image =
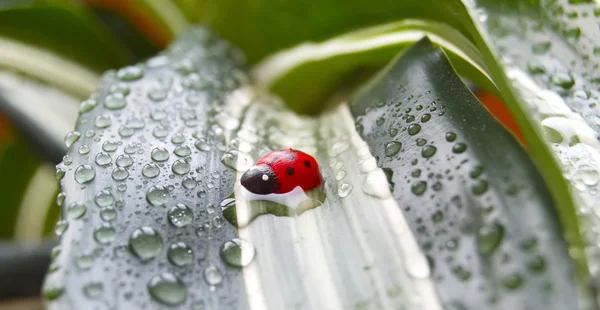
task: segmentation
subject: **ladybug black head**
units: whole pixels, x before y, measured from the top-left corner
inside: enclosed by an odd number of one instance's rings
[[[261,165],[254,166],[244,173],[241,178],[241,184],[249,191],[253,193],[262,195],[274,193],[278,190],[280,186],[279,181],[275,173],[270,166],[263,164],[259,164]]]

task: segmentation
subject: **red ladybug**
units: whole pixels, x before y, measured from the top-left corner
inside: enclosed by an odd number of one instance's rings
[[[303,190],[307,191],[320,185],[322,180],[319,171],[318,165],[315,159],[311,156],[305,153],[291,148],[270,152],[262,158],[251,168],[242,175],[241,180],[241,184],[250,192],[263,195],[275,193],[280,194],[292,191],[295,187],[300,186]]]

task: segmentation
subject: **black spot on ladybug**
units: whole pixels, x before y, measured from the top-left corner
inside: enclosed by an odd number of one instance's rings
[[[309,168],[311,167],[311,165],[309,161],[308,160],[304,160],[304,165]]]
[[[289,176],[290,174],[290,176],[294,174],[294,168],[292,167],[287,167],[286,171]]]

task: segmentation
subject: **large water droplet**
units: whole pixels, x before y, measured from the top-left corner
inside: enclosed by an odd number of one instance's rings
[[[65,173],[66,173],[64,169],[57,167],[56,168],[55,175],[55,179],[59,181],[64,177]]]
[[[104,107],[111,110],[116,110],[121,109],[125,107],[127,103],[125,97],[120,93],[117,93],[109,95],[105,98],[104,104]]]
[[[114,228],[111,224],[107,223],[102,223],[101,225],[94,230],[94,237],[97,242],[101,244],[107,244],[111,243],[114,239],[116,234],[116,232]]]
[[[187,244],[183,242],[178,242],[171,245],[167,252],[167,257],[171,263],[177,266],[184,266],[192,263],[193,259],[193,252],[191,248]]]
[[[573,77],[570,73],[556,73],[551,77],[551,81],[552,83],[565,89],[569,89],[573,87],[575,83],[575,81]]]
[[[169,153],[165,148],[161,147],[155,147],[151,152],[151,158],[155,161],[160,162],[165,161],[169,159]]]
[[[464,152],[467,148],[467,145],[463,143],[456,143],[452,148],[453,153],[459,154]]]
[[[418,124],[412,124],[410,125],[409,125],[407,130],[409,135],[415,135],[419,133],[421,129],[421,126]]]
[[[90,111],[97,105],[97,101],[93,99],[90,98],[80,103],[79,110],[80,113],[85,113]]]
[[[478,240],[479,252],[485,255],[488,255],[492,253],[499,247],[503,240],[504,236],[504,226],[501,224],[496,222],[492,224],[484,226],[479,230],[478,235]]]
[[[472,189],[472,193],[476,195],[481,195],[488,191],[488,182],[485,180],[480,180],[473,185],[471,189]]]
[[[95,119],[95,126],[99,128],[105,128],[109,127],[112,123],[110,116],[106,115],[98,115]]]
[[[65,232],[68,227],[68,222],[65,220],[59,220],[55,225],[55,230],[54,230],[57,237],[59,237]]]
[[[195,146],[198,150],[206,152],[211,150],[211,148],[210,146],[205,139],[198,139],[194,144]]]
[[[411,186],[411,192],[415,195],[420,196],[424,194],[427,189],[427,182],[423,181],[418,181]]]
[[[72,144],[76,142],[81,136],[81,134],[77,131],[73,131],[68,133],[67,133],[64,139],[64,142],[67,148],[70,148]]]
[[[143,71],[140,67],[136,66],[130,66],[119,69],[117,72],[117,78],[123,81],[132,81],[140,79],[143,75]]]
[[[105,152],[99,152],[95,157],[95,161],[97,165],[101,166],[105,166],[109,165],[112,161],[112,159],[111,155]]]
[[[170,198],[170,194],[168,189],[163,186],[158,185],[156,186],[152,186],[152,187],[148,189],[146,196],[147,200],[150,204],[154,206],[158,206],[166,204],[169,200]]]
[[[103,207],[109,206],[113,204],[115,200],[114,197],[110,191],[105,189],[96,194],[95,199],[94,197],[95,202],[98,206]]]
[[[149,163],[151,164],[146,164],[142,169],[142,175],[149,178],[153,178],[158,176],[160,172],[160,170],[159,166],[153,163]]]
[[[155,276],[148,282],[148,291],[154,300],[166,305],[171,306],[179,305],[185,301],[187,293],[187,290],[185,285],[178,277],[171,273],[167,272]]]
[[[70,204],[67,210],[68,217],[71,219],[78,219],[82,217],[86,212],[87,210],[85,206],[85,205],[78,203],[74,203]]]
[[[190,224],[193,220],[193,212],[189,207],[185,205],[180,203],[171,208],[168,212],[168,216],[169,222],[173,225],[177,227],[182,227]]]
[[[116,162],[117,166],[125,168],[131,166],[133,163],[134,162],[132,157],[128,155],[121,155],[117,157]]]
[[[103,207],[100,212],[100,217],[105,221],[112,221],[116,218],[117,214],[116,209],[112,207],[108,206],[109,207]]]
[[[402,147],[402,143],[397,141],[390,141],[392,142],[387,142],[385,145],[385,155],[389,157],[396,155],[401,149]]]
[[[182,175],[186,174],[190,172],[190,164],[184,160],[176,160],[172,165],[172,170],[175,174]]]
[[[184,145],[180,145],[176,147],[174,151],[174,154],[180,157],[185,157],[190,155],[191,153],[191,152],[190,148]]]
[[[59,298],[64,292],[64,287],[59,285],[49,284],[47,284],[44,288],[43,293],[46,299],[51,300],[49,301],[54,300]]]
[[[158,255],[162,249],[163,243],[162,236],[152,228],[146,226],[141,228],[134,230],[129,239],[129,246],[131,250],[140,260],[145,261],[152,259]]]
[[[423,147],[421,151],[421,155],[425,158],[429,158],[435,155],[437,149],[435,146],[431,145],[427,145]]]
[[[90,148],[89,145],[85,144],[81,145],[78,149],[78,153],[81,155],[85,155],[89,153],[90,152]]]
[[[104,290],[103,284],[100,282],[90,282],[86,284],[85,284],[83,288],[83,293],[89,298],[96,298],[103,294]]]
[[[90,253],[86,253],[81,255],[76,258],[75,263],[78,269],[83,270],[89,270],[93,264],[94,260],[94,256]]]
[[[128,171],[124,168],[118,167],[119,168],[115,168],[112,173],[112,178],[117,181],[121,181],[127,179],[129,175]]]
[[[249,265],[253,260],[256,252],[253,244],[248,241],[239,238],[235,238],[224,243],[221,248],[220,253],[221,258],[228,264],[232,266],[239,267],[243,267]]]
[[[96,174],[95,170],[89,165],[80,165],[76,170],[74,174],[74,177],[77,183],[82,184],[88,183],[94,179]]]
[[[445,137],[446,141],[451,142],[455,141],[457,136],[454,132],[450,132],[446,133]]]

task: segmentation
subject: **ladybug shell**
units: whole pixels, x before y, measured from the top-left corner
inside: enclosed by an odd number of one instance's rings
[[[254,167],[247,171],[242,177],[242,184],[248,189],[252,191],[251,188],[256,187],[262,180],[258,179],[264,174],[263,173],[275,178],[270,178],[268,182],[272,186],[264,186],[260,189],[253,191],[262,194],[276,193],[280,194],[292,191],[295,187],[300,186],[303,190],[307,191],[320,185],[322,181],[317,162],[313,157],[305,153],[291,148],[270,152],[259,160]]]

